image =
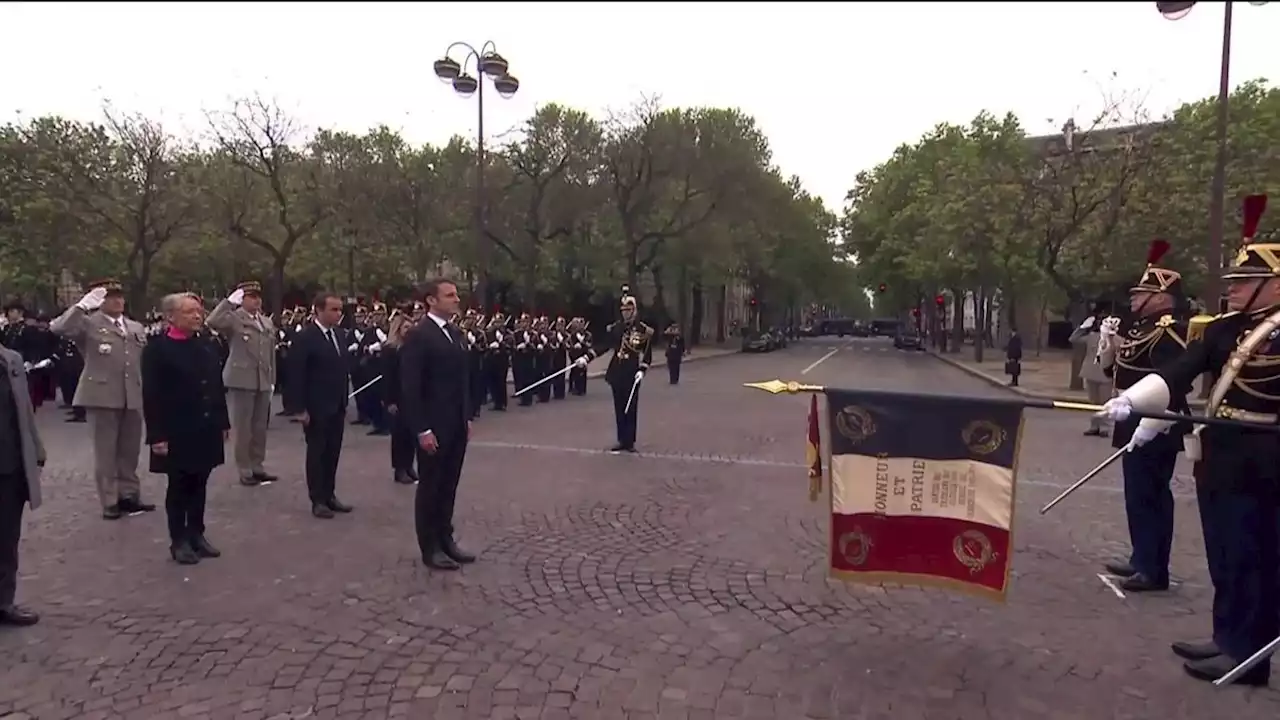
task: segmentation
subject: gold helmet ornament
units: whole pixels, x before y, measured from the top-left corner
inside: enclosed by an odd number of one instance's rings
[[[1181,295],[1182,289],[1180,272],[1161,267],[1157,264],[1168,252],[1171,246],[1167,241],[1158,239],[1151,242],[1147,258],[1147,265],[1137,284],[1129,289],[1131,293],[1169,293],[1175,295]]]
[[[1242,246],[1237,255],[1233,265],[1221,276],[1227,280],[1260,279],[1280,277],[1280,243],[1253,243],[1255,235],[1267,205],[1267,195],[1252,195],[1245,198],[1242,216]]]

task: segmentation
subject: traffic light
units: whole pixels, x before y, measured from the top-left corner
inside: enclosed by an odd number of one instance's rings
[[[945,296],[941,295],[937,295],[935,298],[935,305],[939,308],[943,308],[946,304],[946,300]]]
[[[887,286],[885,283],[881,283],[878,287],[878,292],[883,293],[887,290]]]
[[[755,307],[757,304],[757,300],[755,297],[751,297],[749,301],[750,306]]]

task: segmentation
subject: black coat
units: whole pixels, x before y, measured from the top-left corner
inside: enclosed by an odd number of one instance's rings
[[[399,400],[401,393],[400,352],[400,346],[385,346],[381,353],[382,380],[378,383],[382,386],[382,400],[385,405],[399,405]]]
[[[431,429],[442,447],[456,441],[466,442],[467,425],[472,416],[469,388],[469,359],[462,335],[455,326],[449,325],[447,333],[430,316],[409,331],[398,353],[400,385],[399,410],[403,421],[417,436]]]
[[[220,348],[216,342],[202,335],[183,340],[162,335],[151,338],[142,354],[143,406],[147,444],[168,443],[167,455],[150,454],[150,471],[157,473],[185,472],[194,473],[208,472],[224,463],[224,434],[230,427],[225,388],[222,382]]]
[[[294,414],[304,411],[314,417],[324,417],[344,413],[348,405],[348,397],[351,360],[346,347],[351,341],[341,328],[335,328],[336,344],[328,339],[316,322],[309,322],[295,336],[290,347],[288,379],[284,395],[284,407]]]

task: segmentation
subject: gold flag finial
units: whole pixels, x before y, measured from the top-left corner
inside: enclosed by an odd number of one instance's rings
[[[823,386],[802,384],[794,381],[785,382],[776,379],[766,382],[748,383],[744,383],[744,387],[762,390],[776,395],[784,392],[789,394],[808,393],[822,393],[825,389]]]

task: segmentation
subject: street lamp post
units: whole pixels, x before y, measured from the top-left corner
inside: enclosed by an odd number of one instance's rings
[[[508,61],[497,52],[495,44],[489,40],[478,50],[463,41],[450,44],[442,58],[434,62],[433,69],[437,77],[450,84],[457,93],[465,97],[477,95],[477,165],[475,218],[476,222],[476,276],[475,295],[484,306],[488,307],[488,278],[492,245],[486,234],[486,221],[484,123],[484,76],[488,75],[500,97],[510,98],[519,90],[519,80],[510,74]],[[457,49],[466,50],[461,63],[450,56]],[[467,72],[474,59],[475,76]]]
[[[1224,231],[1226,170],[1228,142],[1230,76],[1230,61],[1233,13],[1233,1],[1224,2],[1224,20],[1216,124],[1216,158],[1211,186],[1209,246],[1207,255],[1208,275],[1204,296],[1218,302],[1222,295],[1220,278],[1223,262],[1223,241]],[[1186,17],[1197,2],[1193,1],[1163,2],[1159,0],[1156,4],[1159,12],[1167,19],[1176,21]],[[1268,3],[1258,0],[1250,0],[1251,5],[1260,6]]]

